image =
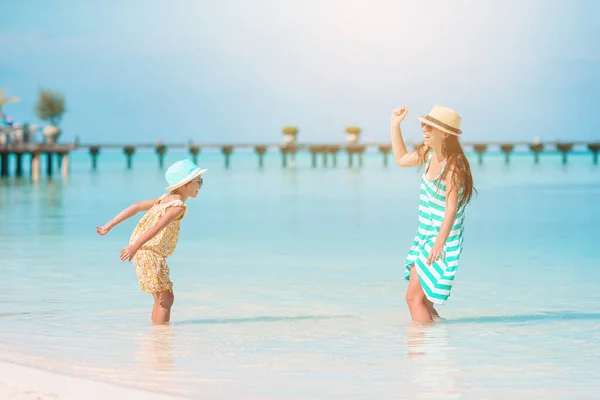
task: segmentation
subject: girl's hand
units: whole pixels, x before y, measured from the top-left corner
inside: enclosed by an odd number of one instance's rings
[[[132,244],[121,250],[120,255],[121,262],[126,260],[130,262],[138,250],[137,246],[133,244]]]
[[[444,253],[443,244],[439,244],[436,242],[432,248],[430,252],[427,260],[427,264],[430,265],[437,261],[441,258],[443,259],[445,257]]]
[[[405,105],[394,110],[391,119],[391,125],[393,126],[397,126],[403,121],[407,114],[407,107],[406,109]]]
[[[105,225],[101,227],[96,227],[96,230],[97,234],[101,235],[105,235],[106,234],[110,231],[112,227],[108,224]]]

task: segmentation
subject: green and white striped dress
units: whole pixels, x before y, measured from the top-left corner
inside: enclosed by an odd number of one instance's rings
[[[439,179],[445,168],[445,164],[438,176],[430,182],[426,176],[433,152],[431,151],[422,178],[420,188],[420,200],[419,204],[418,229],[412,245],[406,257],[404,278],[409,280],[412,266],[416,267],[420,282],[427,299],[436,304],[444,304],[450,295],[451,290],[457,270],[460,255],[462,250],[464,219],[464,208],[458,211],[452,229],[444,246],[442,257],[431,265],[427,265],[427,259],[439,233],[445,213],[446,203],[446,186],[444,180]]]

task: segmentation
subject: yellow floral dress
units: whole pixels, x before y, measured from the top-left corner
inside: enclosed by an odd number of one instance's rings
[[[178,219],[171,222],[154,237],[142,245],[131,260],[135,267],[141,290],[152,293],[172,291],[173,284],[170,279],[169,275],[170,271],[165,259],[170,256],[175,250],[179,235],[181,218],[187,213],[187,206],[180,200],[174,200],[162,203],[167,193],[158,199],[152,207],[143,217],[136,226],[130,238],[129,243],[132,244],[142,235],[158,223],[169,207],[184,207],[184,214]]]

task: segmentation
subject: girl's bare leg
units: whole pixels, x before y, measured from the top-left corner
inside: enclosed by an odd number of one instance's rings
[[[420,283],[415,266],[413,265],[410,271],[410,276],[408,288],[406,294],[406,301],[413,320],[415,322],[428,322],[432,321],[432,316],[428,308],[425,304],[426,298]]]
[[[433,319],[440,317],[438,313],[435,309],[433,303],[426,298],[428,297],[425,297],[424,302],[425,300],[425,305],[429,311]]]
[[[159,306],[159,304],[158,293],[152,293],[154,300],[153,308],[152,310],[152,314],[151,318],[152,322],[155,322],[157,310]]]
[[[156,293],[157,299],[157,303],[155,303],[155,310],[154,315],[153,322],[159,324],[164,324],[169,322],[170,316],[171,308],[174,302],[174,296],[173,292],[160,292]]]

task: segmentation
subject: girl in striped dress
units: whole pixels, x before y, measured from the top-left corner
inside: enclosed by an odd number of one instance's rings
[[[424,166],[425,170],[421,178],[418,217],[418,228],[413,242],[406,259],[404,276],[409,282],[406,299],[413,321],[418,322],[428,322],[439,316],[433,304],[444,304],[450,295],[462,250],[465,208],[470,201],[474,190],[470,166],[459,142],[461,117],[452,109],[436,105],[426,116],[419,117],[424,139],[413,152],[408,152],[404,143],[400,126],[407,113],[406,106],[394,110],[391,120],[391,132],[394,157],[400,167]]]

